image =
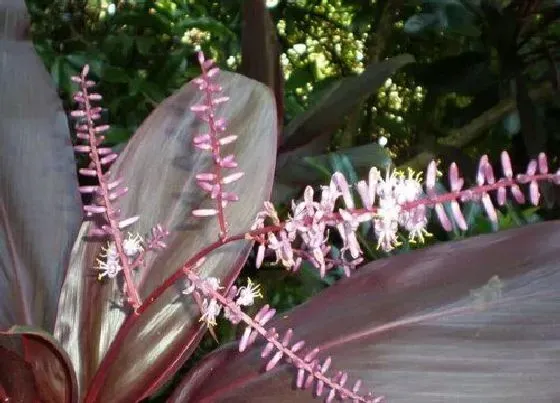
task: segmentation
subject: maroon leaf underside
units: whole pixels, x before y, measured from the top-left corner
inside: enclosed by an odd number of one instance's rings
[[[51,335],[41,330],[28,327],[15,326],[7,331],[0,333],[0,385],[4,388],[5,395],[15,402],[25,402],[36,401],[58,403],[72,403],[78,401],[78,390],[75,375],[68,356]],[[11,345],[11,349],[3,347],[1,345]]]
[[[143,299],[158,285],[198,251],[218,239],[217,218],[195,218],[190,215],[193,209],[215,206],[196,184],[195,174],[212,171],[210,153],[195,149],[192,144],[193,136],[207,132],[208,128],[189,111],[191,106],[202,103],[203,95],[191,82],[174,95],[163,102],[146,120],[131,140],[111,171],[114,177],[122,176],[130,191],[117,202],[124,218],[139,214],[140,220],[129,230],[145,234],[158,222],[172,232],[167,240],[168,248],[156,255],[150,253],[146,268],[137,273],[140,294]],[[182,283],[169,290],[140,317],[126,338],[98,396],[99,401],[132,401],[156,390],[190,355],[205,331],[198,320],[199,311],[192,299],[181,295]],[[242,201],[228,205],[224,212],[232,235],[248,229],[270,193],[275,163],[276,139],[276,113],[272,94],[264,85],[236,74],[221,71],[219,82],[231,100],[219,108],[218,116],[227,118],[230,133],[240,136],[235,143],[224,147],[224,154],[234,153],[245,176],[227,189],[238,193]],[[87,223],[82,228],[72,254],[69,273],[63,287],[55,335],[69,353],[77,372],[83,394],[125,318],[121,294],[115,282],[100,283],[93,269],[102,244],[81,240],[91,228]],[[236,277],[250,250],[251,242],[241,241],[225,246],[210,254],[201,271],[202,275],[218,277],[228,287]]]
[[[323,350],[320,357],[333,356],[332,371],[348,370],[350,385],[360,377],[366,388],[392,402],[543,402],[560,401],[560,354],[560,299],[558,292],[560,285],[559,251],[560,239],[560,222],[548,222],[437,246],[377,261],[362,268],[353,276],[326,290],[305,304],[277,318],[271,325],[281,333],[291,326],[294,330],[294,341],[304,339],[309,347],[319,347]],[[228,345],[209,356],[194,368],[175,393],[170,402],[301,402],[313,400],[312,390],[293,390],[294,371],[285,364],[267,373],[262,372],[265,363],[259,356],[262,345],[243,354],[237,353],[235,345]],[[498,277],[503,287],[501,297],[482,303],[480,293],[494,275]]]
[[[5,330],[14,325],[33,325],[52,332],[54,324],[60,289],[69,258],[71,246],[79,229],[82,218],[80,211],[75,164],[66,117],[56,91],[49,76],[28,37],[29,20],[26,11],[25,4],[22,0],[0,5],[0,13],[3,17],[0,49],[0,204],[0,330]]]

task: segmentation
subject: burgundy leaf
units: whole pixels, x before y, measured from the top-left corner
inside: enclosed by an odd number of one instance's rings
[[[67,403],[78,402],[78,391],[76,378],[68,356],[53,338],[47,333],[39,329],[28,327],[15,326],[7,331],[0,333],[0,383],[4,388],[7,395],[15,402],[39,401],[53,403]]]
[[[78,231],[81,220],[78,189],[75,170],[75,162],[66,117],[56,91],[26,32],[30,28],[24,0],[0,4],[0,12],[4,21],[0,41],[0,170],[0,294],[0,330],[4,330],[15,324],[37,326],[49,330],[53,329],[60,289],[69,257],[71,245]]]
[[[202,248],[218,240],[219,230],[216,217],[192,217],[192,211],[216,207],[198,184],[196,174],[213,171],[210,153],[196,149],[192,139],[208,131],[208,127],[191,111],[191,107],[203,103],[204,95],[194,82],[186,85],[174,95],[163,102],[146,120],[133,137],[111,170],[114,179],[121,177],[129,190],[117,203],[123,217],[137,215],[141,218],[126,230],[146,235],[158,222],[171,233],[166,240],[167,248],[157,255],[149,253],[145,268],[137,268],[136,279],[141,298],[145,297]],[[200,311],[190,298],[181,294],[183,283],[166,291],[136,322],[116,352],[114,365],[103,370],[107,378],[88,391],[99,401],[133,401],[153,392],[167,380],[196,347],[205,330],[199,321]],[[248,229],[270,193],[275,161],[276,139],[276,113],[271,92],[261,84],[237,74],[221,72],[217,81],[231,100],[220,105],[217,118],[226,118],[229,133],[239,136],[236,142],[224,146],[225,152],[234,154],[244,177],[228,185],[227,190],[240,195],[241,201],[228,204],[225,214],[232,235]],[[86,390],[123,323],[128,308],[122,299],[122,290],[115,281],[99,282],[94,267],[102,244],[83,240],[93,226],[84,224],[72,254],[69,273],[63,287],[55,333],[69,353],[77,372],[82,391]],[[201,270],[202,275],[220,278],[226,287],[234,280],[252,245],[247,240],[229,244],[209,255]]]
[[[326,290],[307,303],[269,323],[281,333],[293,327],[295,338],[306,341],[306,350],[317,346],[321,350],[317,357],[321,360],[332,357],[331,376],[336,376],[336,371],[348,371],[348,384],[363,379],[362,390],[370,390],[392,402],[543,402],[560,401],[560,385],[557,374],[560,370],[560,328],[558,320],[560,316],[558,249],[560,242],[560,222],[547,222],[526,227],[444,244],[374,262],[360,269],[357,273]],[[296,371],[285,363],[266,373],[262,371],[266,362],[259,357],[263,344],[258,344],[244,353],[235,353],[236,345],[229,345],[204,359],[183,381],[170,402],[260,402],[264,401],[293,402],[314,401],[310,390],[293,390]]]

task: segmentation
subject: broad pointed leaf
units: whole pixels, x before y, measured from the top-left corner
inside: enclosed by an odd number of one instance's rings
[[[0,333],[0,374],[0,384],[4,389],[6,396],[15,402],[24,402],[37,401],[53,403],[69,403],[78,402],[78,390],[75,375],[68,356],[51,335],[39,329],[28,327],[15,326],[7,331]]]
[[[36,326],[49,330],[53,329],[60,289],[69,257],[71,245],[78,231],[81,219],[74,158],[66,119],[60,100],[44,67],[26,33],[30,26],[24,2],[15,0],[0,5],[1,22],[0,53],[0,300],[0,330],[4,330],[15,324]]]
[[[331,376],[338,370],[349,371],[348,386],[361,377],[365,386],[362,390],[371,390],[376,396],[383,395],[391,402],[544,402],[560,401],[560,384],[557,379],[560,368],[560,314],[558,248],[560,241],[560,222],[548,222],[456,242],[452,242],[374,262],[360,269],[357,274],[329,288],[308,302],[270,323],[281,334],[288,328],[294,328],[294,341],[305,339],[308,348],[321,347],[320,359],[332,355]],[[267,373],[262,372],[265,363],[259,357],[261,347],[243,354],[237,353],[235,346],[230,345],[209,356],[194,368],[170,401],[175,402],[260,402],[264,401],[285,402],[314,401],[312,391],[293,390],[294,372],[286,363]]]
[[[132,138],[112,170],[114,177],[123,177],[130,191],[117,202],[124,218],[139,214],[140,219],[130,230],[144,234],[158,222],[171,231],[166,250],[148,259],[146,268],[140,269],[137,275],[141,297],[145,297],[200,250],[218,240],[218,226],[216,218],[193,218],[192,210],[213,204],[196,183],[195,174],[213,170],[210,154],[193,148],[193,137],[206,132],[209,128],[190,111],[190,107],[201,103],[204,96],[194,83],[189,83],[174,95],[163,102],[147,119]],[[155,391],[182,363],[192,352],[205,330],[198,320],[200,312],[191,298],[181,295],[182,283],[166,291],[136,322],[116,351],[116,358],[112,366],[103,368],[104,379],[90,388],[88,397],[93,401],[133,401]],[[73,249],[70,271],[63,288],[55,334],[68,351],[77,370],[83,392],[87,388],[117,334],[126,316],[120,286],[115,282],[98,282],[94,268],[102,244],[83,239],[92,228],[85,224]],[[237,142],[224,147],[224,154],[234,153],[245,176],[227,188],[240,196],[241,201],[228,205],[225,212],[231,235],[247,230],[270,193],[274,169],[276,144],[276,114],[273,97],[266,86],[237,74],[222,72],[218,81],[231,100],[223,105],[218,114],[228,121],[229,132],[239,136]],[[203,276],[219,277],[226,287],[235,279],[251,245],[247,240],[228,244],[210,255],[201,270]]]

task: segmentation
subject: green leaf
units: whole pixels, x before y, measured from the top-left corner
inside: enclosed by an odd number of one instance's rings
[[[321,135],[331,134],[341,126],[347,113],[366,98],[377,91],[390,75],[403,66],[415,60],[411,55],[403,54],[381,62],[369,65],[363,73],[357,76],[344,78],[336,82],[324,96],[321,100],[301,115],[292,120],[285,129],[283,136],[284,142],[280,148],[280,153],[292,150],[309,142]]]
[[[421,13],[416,15],[411,16],[406,22],[404,26],[404,31],[409,34],[419,34],[423,33],[429,29],[432,29],[438,25],[438,21],[437,17],[433,14],[429,13]]]

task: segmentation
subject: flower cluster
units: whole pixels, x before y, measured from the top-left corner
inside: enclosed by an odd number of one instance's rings
[[[500,155],[504,177],[496,180],[487,155],[481,157],[477,173],[477,186],[462,191],[464,182],[455,163],[451,164],[448,174],[451,192],[438,195],[435,189],[438,174],[436,162],[429,164],[426,175],[425,192],[421,184],[421,175],[410,170],[406,173],[388,170],[384,179],[377,168],[371,168],[367,181],[361,180],[352,187],[340,172],[333,173],[329,186],[323,186],[319,200],[315,202],[313,187],[306,187],[302,202],[292,202],[291,214],[286,221],[281,222],[272,204],[265,202],[265,209],[258,214],[251,230],[258,235],[246,235],[259,243],[256,266],[262,265],[267,248],[275,254],[277,262],[292,270],[297,270],[304,259],[312,263],[323,277],[328,269],[337,266],[342,267],[347,276],[362,260],[362,253],[356,233],[361,223],[371,221],[378,247],[387,252],[400,245],[398,229],[408,232],[408,242],[422,241],[431,234],[426,230],[429,209],[433,209],[445,231],[453,230],[453,223],[445,211],[444,203],[448,203],[456,226],[463,231],[468,227],[462,213],[460,202],[472,201],[481,202],[491,222],[497,222],[497,215],[490,192],[494,192],[498,205],[504,205],[508,187],[517,202],[523,203],[525,199],[520,184],[529,184],[530,201],[537,205],[540,197],[538,181],[549,181],[560,184],[560,170],[555,173],[549,173],[546,156],[542,153],[529,163],[526,173],[513,176],[509,155],[505,151]],[[341,258],[337,259],[327,257],[331,249],[327,243],[330,228],[336,230],[342,240]],[[361,207],[356,207],[353,187],[361,202]],[[345,208],[335,209],[340,199]],[[266,234],[261,233],[264,228],[271,228]],[[272,227],[264,227],[267,221],[271,223]]]
[[[387,252],[399,245],[397,235],[399,226],[409,232],[409,239],[414,242],[417,238],[423,242],[424,236],[429,235],[425,228],[427,224],[426,207],[422,204],[405,210],[402,206],[418,199],[422,194],[422,187],[419,181],[420,176],[409,170],[408,175],[394,171],[388,171],[384,180],[377,168],[371,168],[367,181],[361,181],[354,185],[362,203],[362,208],[356,208],[351,186],[340,172],[334,173],[328,186],[322,186],[319,201],[314,201],[314,189],[308,185],[305,190],[303,200],[298,203],[292,202],[292,211],[290,216],[282,225],[272,204],[265,202],[265,209],[259,213],[251,230],[264,229],[267,218],[274,225],[282,228],[276,232],[272,231],[253,237],[260,243],[257,254],[257,266],[261,265],[267,248],[275,253],[277,262],[281,262],[287,268],[297,270],[303,259],[309,260],[320,272],[321,276],[325,276],[326,271],[336,266],[342,267],[347,275],[362,262],[362,252],[356,233],[362,222],[371,221],[378,240],[378,247]],[[327,242],[330,228],[336,230],[342,240],[341,257],[337,259],[329,257],[330,247]],[[344,204],[344,208],[335,209],[339,198]]]
[[[320,350],[316,348],[311,349],[304,353],[305,342],[301,340],[293,343],[293,329],[288,329],[282,336],[274,328],[266,329],[265,325],[274,317],[276,310],[267,305],[260,308],[253,319],[242,311],[242,307],[253,305],[256,297],[262,297],[258,286],[249,280],[247,285],[239,288],[232,286],[225,294],[220,292],[221,288],[218,278],[210,277],[203,279],[196,273],[205,260],[201,259],[195,265],[184,270],[187,280],[187,284],[182,294],[192,295],[201,310],[201,316],[200,320],[206,324],[212,333],[212,328],[216,323],[216,319],[223,309],[225,318],[235,324],[243,322],[247,325],[239,342],[239,351],[243,352],[260,337],[264,338],[265,345],[261,353],[262,358],[268,359],[265,370],[270,371],[283,361],[295,366],[297,370],[296,379],[296,387],[306,389],[313,385],[316,396],[322,396],[327,388],[329,391],[324,401],[331,402],[336,398],[345,399],[349,398],[356,402],[380,403],[383,397],[375,397],[371,394],[362,397],[358,394],[362,383],[358,379],[351,388],[345,386],[349,375],[345,372],[339,371],[332,375],[327,374],[332,362],[331,356],[321,361],[318,357]]]
[[[227,128],[225,119],[216,117],[216,106],[228,101],[229,97],[218,95],[222,90],[221,86],[213,81],[219,73],[219,69],[213,66],[213,60],[205,60],[204,55],[201,51],[198,56],[202,74],[193,81],[204,94],[203,104],[191,106],[191,111],[195,112],[200,119],[208,124],[208,132],[199,134],[193,138],[194,146],[202,150],[210,151],[212,155],[214,166],[213,172],[200,173],[196,175],[198,185],[205,191],[209,193],[212,200],[216,200],[217,204],[215,208],[195,209],[192,214],[199,217],[218,215],[220,230],[220,235],[223,239],[227,233],[227,224],[223,214],[223,210],[229,202],[239,201],[238,195],[224,190],[224,185],[237,181],[245,174],[239,171],[224,176],[223,170],[237,168],[238,164],[233,154],[222,156],[222,147],[234,142],[238,136],[226,133]]]
[[[220,295],[219,290],[224,288],[220,286],[219,278],[209,277],[203,279],[196,273],[203,263],[205,259],[200,259],[195,265],[184,270],[187,279],[185,289],[181,292],[185,295],[192,295],[201,312],[200,322],[203,322],[210,328],[216,325],[216,319],[220,314],[222,310],[222,305],[215,296]],[[256,298],[262,297],[259,284],[252,283],[249,278],[247,285],[242,287],[232,285],[224,296],[228,302],[224,307],[224,315],[227,320],[234,324],[238,324],[242,319],[238,313],[241,307],[253,305]],[[235,305],[239,310],[232,310],[231,305]]]

